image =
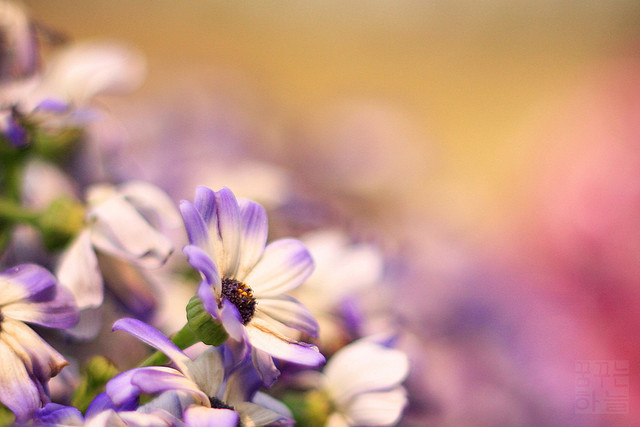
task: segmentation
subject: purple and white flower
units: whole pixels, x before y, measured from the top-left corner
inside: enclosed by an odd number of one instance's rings
[[[308,384],[315,385],[320,393],[317,397],[327,400],[326,407],[332,408],[332,412],[320,415],[327,417],[326,425],[332,427],[361,426],[388,426],[397,423],[407,402],[406,391],[401,384],[409,373],[409,359],[404,352],[384,346],[371,337],[358,340],[342,348],[329,359],[322,373],[316,372],[306,372],[302,374]]]
[[[99,403],[102,409],[111,405],[113,409],[130,407],[142,393],[160,396],[138,409],[143,411],[165,409],[178,418],[183,417],[187,425],[215,425],[235,427],[239,421],[244,425],[292,425],[293,421],[289,411],[283,404],[261,392],[256,392],[260,381],[251,381],[242,368],[237,368],[228,376],[222,349],[210,347],[193,361],[188,357],[164,335],[152,327],[135,319],[120,319],[114,324],[113,329],[126,331],[166,354],[173,362],[178,369],[156,366],[136,368],[122,373],[110,380],[106,388],[106,395],[109,401]],[[98,405],[92,405],[88,413],[93,412]]]
[[[254,364],[266,385],[271,385],[279,374],[272,357],[308,366],[317,366],[324,362],[324,357],[315,346],[293,340],[286,336],[292,328],[317,337],[317,323],[312,314],[296,300],[283,294],[300,285],[313,271],[313,261],[309,252],[299,240],[289,238],[279,239],[266,245],[268,230],[267,216],[263,207],[255,202],[243,199],[237,200],[229,189],[224,188],[216,192],[206,187],[198,186],[194,202],[182,201],[180,206],[190,243],[184,250],[192,266],[202,273],[203,279],[198,290],[198,296],[212,316],[220,322],[233,340],[251,345]]]
[[[161,266],[173,251],[173,242],[167,235],[181,227],[179,215],[174,204],[164,192],[153,185],[137,181],[132,181],[115,188],[109,185],[93,185],[87,192],[87,203],[86,226],[77,236],[61,256],[56,273],[61,283],[69,288],[75,296],[78,307],[91,317],[92,310],[98,308],[103,302],[103,279],[100,269],[98,254],[104,254],[142,268],[155,268]],[[86,329],[77,331],[80,337],[85,336],[90,337],[98,331]],[[88,326],[82,319],[78,327]]]
[[[0,273],[0,401],[14,413],[19,421],[29,417],[34,411],[48,401],[47,384],[50,378],[58,374],[67,363],[64,357],[43,340],[40,336],[24,323],[25,322],[52,328],[70,328],[78,321],[78,314],[71,294],[57,284],[55,277],[45,269],[33,264],[22,264]]]

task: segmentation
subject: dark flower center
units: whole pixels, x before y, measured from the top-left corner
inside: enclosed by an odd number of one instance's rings
[[[255,312],[256,301],[251,288],[247,285],[234,279],[224,278],[222,280],[222,295],[227,298],[230,302],[236,306],[242,318],[243,325],[246,325],[252,318]]]
[[[235,410],[233,406],[228,405],[221,400],[215,397],[210,397],[209,400],[210,400],[211,408],[222,409],[226,409]]]

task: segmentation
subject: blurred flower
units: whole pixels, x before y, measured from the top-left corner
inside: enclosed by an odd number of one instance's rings
[[[100,42],[85,42],[70,46],[53,58],[44,72],[22,79],[8,81],[0,84],[0,130],[10,142],[17,146],[23,145],[29,142],[28,127],[36,124],[39,131],[56,132],[85,124],[92,116],[87,108],[90,101],[99,94],[114,93],[132,90],[142,82],[145,72],[145,64],[139,55],[130,50],[114,43]]]
[[[345,346],[330,358],[322,373],[309,371],[301,374],[301,382],[314,386],[315,390],[307,394],[306,419],[319,421],[330,427],[363,425],[372,426],[382,426],[393,425],[398,421],[407,402],[406,391],[401,384],[409,373],[409,360],[405,352],[387,347],[378,341],[381,336],[363,338]]]
[[[2,42],[0,49],[0,81],[26,76],[31,74],[36,71],[39,63],[39,48],[34,27],[29,17],[23,7],[19,4],[3,0],[0,4],[0,38]]]
[[[48,380],[57,374],[67,363],[63,357],[22,322],[27,322],[53,328],[69,328],[77,322],[78,314],[71,295],[63,288],[57,285],[55,277],[42,267],[32,264],[23,264],[0,273],[0,359],[2,363],[0,370],[0,401],[15,413],[17,419],[21,420],[31,415],[34,410],[49,400],[46,388]]]
[[[98,254],[105,254],[116,259],[120,259],[139,267],[152,268],[161,266],[173,251],[173,244],[166,234],[177,227],[180,221],[175,205],[162,190],[149,184],[140,182],[127,182],[116,188],[108,185],[94,185],[87,190],[87,205],[86,225],[61,256],[56,273],[61,283],[71,289],[81,310],[97,308],[103,303],[103,278],[100,270]],[[94,326],[82,320],[75,331],[82,335],[84,326]],[[97,331],[92,329],[86,331],[90,336]],[[143,307],[142,312],[146,311],[150,307]]]
[[[127,407],[142,393],[153,395],[173,391],[188,395],[190,399],[186,401],[173,399],[164,394],[158,400],[149,402],[146,406],[156,408],[166,403],[165,409],[173,407],[172,413],[179,418],[183,415],[188,425],[199,425],[206,420],[233,427],[240,421],[241,425],[288,425],[292,424],[289,412],[284,405],[261,393],[256,393],[257,386],[249,386],[253,381],[247,381],[242,369],[236,369],[228,378],[225,373],[225,364],[220,349],[211,347],[192,361],[161,333],[150,326],[134,319],[121,319],[114,324],[113,329],[126,331],[169,356],[176,365],[178,369],[157,366],[136,368],[118,375],[107,384],[106,393],[115,407]]]
[[[300,239],[312,255],[315,266],[313,273],[303,284],[292,291],[292,295],[300,300],[318,320],[319,325],[321,348],[334,351],[350,340],[349,333],[358,330],[363,320],[359,314],[363,308],[361,304],[368,294],[382,291],[374,287],[382,282],[384,270],[382,253],[372,244],[352,244],[345,233],[335,229],[327,229],[306,234]],[[350,320],[352,324],[344,324]]]
[[[201,186],[197,188],[194,204],[184,200],[180,206],[191,245],[183,249],[193,267],[200,271],[204,278],[197,292],[206,308],[214,318],[221,322],[230,337],[243,343],[249,342],[252,347],[255,365],[267,385],[271,385],[279,373],[271,356],[312,367],[325,362],[317,347],[288,339],[282,331],[292,327],[313,336],[317,335],[317,324],[311,313],[297,301],[282,294],[301,284],[313,271],[313,262],[309,253],[300,241],[293,239],[280,239],[265,246],[268,230],[267,216],[263,207],[254,202],[246,200],[237,201],[232,192],[226,188],[216,192]]]

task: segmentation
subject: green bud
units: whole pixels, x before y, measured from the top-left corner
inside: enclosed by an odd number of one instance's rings
[[[73,197],[63,196],[54,200],[40,216],[38,221],[38,225],[42,233],[45,246],[50,250],[54,250],[63,247],[74,237],[80,232],[85,225],[85,206]]]
[[[201,300],[197,296],[193,296],[186,307],[188,324],[200,341],[208,345],[220,346],[228,339],[228,335],[221,323],[212,317],[210,313],[206,310]]]
[[[302,425],[312,427],[324,427],[329,416],[333,410],[330,400],[325,393],[319,390],[312,390],[305,393],[289,393],[282,398],[283,402],[290,408],[295,419],[298,425]]]

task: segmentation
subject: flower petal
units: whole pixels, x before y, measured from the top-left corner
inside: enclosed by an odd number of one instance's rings
[[[163,190],[156,186],[143,181],[132,180],[124,183],[118,189],[119,193],[141,213],[152,224],[157,227],[170,229],[180,227],[182,223],[180,215],[173,200]]]
[[[52,328],[69,328],[75,325],[79,319],[79,314],[75,304],[74,298],[68,290],[62,287],[57,287],[53,300],[35,303],[21,302],[13,303],[2,308],[2,313],[6,316],[13,319],[36,324]]]
[[[234,407],[238,412],[242,414],[242,425],[267,426],[293,426],[295,423],[293,419],[274,411],[261,406],[255,403],[247,402],[242,402]]]
[[[303,305],[298,301],[293,298],[286,296],[282,296],[279,298],[265,298],[260,300],[257,310],[263,314],[271,317],[287,326],[298,330],[316,338],[318,330],[318,324],[312,313]]]
[[[266,246],[263,256],[246,278],[246,282],[255,292],[258,298],[277,296],[300,285],[313,272],[313,261],[309,252],[300,241],[293,239],[279,239]]]
[[[238,426],[239,416],[236,411],[228,409],[210,408],[202,406],[197,406],[193,405],[186,409],[184,415],[185,424],[191,427],[234,427]]]
[[[34,418],[45,425],[50,425],[81,426],[85,423],[81,413],[77,408],[53,403],[48,403],[42,408],[40,408],[35,411]]]
[[[229,189],[225,187],[215,193],[216,199],[217,229],[222,241],[221,252],[216,252],[216,261],[223,277],[234,277],[238,269],[240,258],[241,232],[241,221],[238,203],[234,195]],[[210,236],[215,233],[210,226],[209,231]]]
[[[64,357],[43,340],[36,332],[23,323],[6,317],[2,322],[2,330],[0,333],[0,337],[4,343],[12,348],[13,352],[21,358],[28,372],[43,383],[48,382],[50,378],[58,374],[61,369],[68,364]]]
[[[338,404],[347,401],[357,394],[389,389],[398,385],[405,379],[409,371],[409,361],[407,355],[401,351],[380,346],[374,343],[361,340],[344,347],[331,358],[324,370],[326,377],[326,386],[330,393]]]
[[[190,377],[193,378],[196,383],[203,392],[209,396],[216,396],[223,382],[225,371],[221,355],[216,348],[211,347],[197,358],[195,361],[186,362]]]
[[[0,360],[2,360],[2,369],[0,369],[0,402],[9,408],[15,414],[18,421],[27,419],[35,409],[40,407],[41,400],[38,390],[32,381],[25,367],[23,362],[1,338],[6,333],[2,332],[0,335]]]
[[[365,393],[355,397],[347,406],[344,410],[346,416],[350,421],[352,425],[370,425],[383,426],[394,425],[398,421],[407,402],[406,390],[402,387],[398,387],[394,389],[386,392]]]
[[[280,372],[276,366],[273,359],[270,354],[254,347],[252,350],[252,363],[261,380],[267,388],[272,386],[280,375]]]
[[[90,232],[88,229],[81,232],[64,252],[60,260],[56,273],[58,280],[72,292],[80,309],[99,306],[103,303],[104,287],[103,279],[98,264],[98,260],[92,245]]]
[[[136,371],[131,377],[131,383],[136,386],[143,392],[147,394],[158,394],[170,390],[183,391],[192,396],[196,403],[201,404],[209,404],[209,397],[199,388],[197,384],[176,370],[168,370],[150,369],[154,367],[148,368],[142,368]]]
[[[0,305],[7,305],[18,301],[27,300],[34,302],[38,302],[51,300],[55,296],[56,288],[56,279],[49,271],[35,264],[21,264],[0,273],[0,284],[2,291],[0,294]]]
[[[164,263],[173,250],[173,244],[166,236],[154,229],[136,209],[120,195],[115,195],[100,203],[89,212],[89,219],[93,222],[91,228],[91,237],[93,245],[100,250],[118,257],[127,259],[144,267],[158,267]]]
[[[187,372],[186,362],[190,360],[180,349],[163,334],[159,331],[151,326],[139,320],[131,318],[124,318],[116,321],[113,325],[112,330],[120,330],[125,331],[151,346],[161,351],[171,359],[178,367],[183,372]]]
[[[190,202],[182,200],[179,206],[187,233],[188,239],[191,244],[199,247],[208,252],[210,256],[215,257],[215,254],[212,247],[210,250],[210,238],[206,223],[196,206]]]
[[[138,372],[142,370],[150,370],[158,375],[162,372],[176,373],[180,374],[177,370],[167,367],[152,366],[152,367],[133,368],[133,369],[120,373],[107,382],[106,389],[106,394],[110,401],[116,408],[120,408],[125,405],[137,399],[142,391],[140,387],[132,381],[133,376]],[[109,407],[109,401],[102,399],[99,402],[103,402],[105,407]]]
[[[241,237],[240,262],[238,270],[235,276],[238,281],[243,281],[246,276],[256,264],[264,252],[268,233],[268,223],[266,211],[261,205],[255,202],[244,199],[237,201],[239,202],[241,222]]]
[[[203,275],[207,282],[213,289],[216,297],[220,297],[222,290],[222,285],[220,275],[215,264],[208,254],[198,246],[192,245],[187,245],[183,250],[188,259],[188,262]]]
[[[252,346],[267,353],[276,358],[307,366],[317,366],[323,363],[325,359],[316,346],[308,344],[296,342],[289,339],[276,331],[265,322],[260,319],[254,318],[246,327],[250,342]]]

